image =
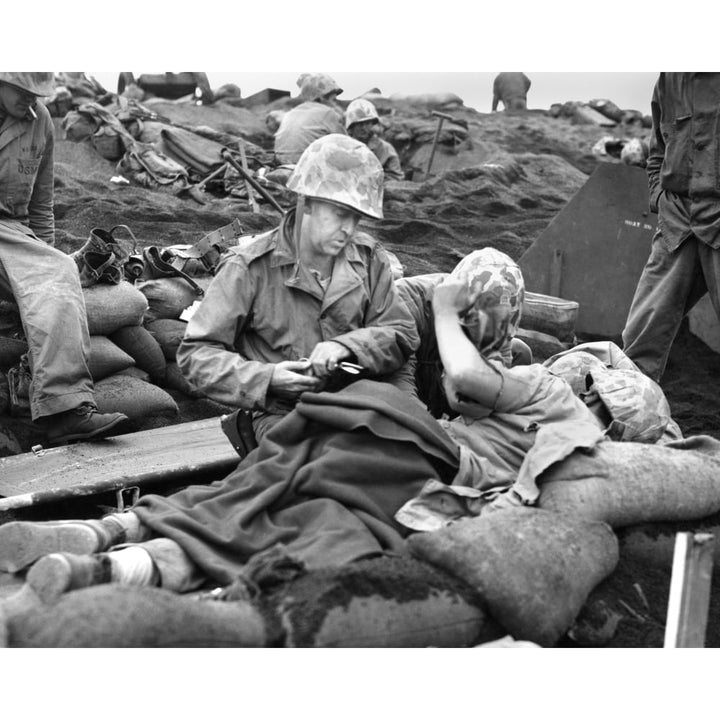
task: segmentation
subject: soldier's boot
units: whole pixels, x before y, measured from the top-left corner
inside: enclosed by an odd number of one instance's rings
[[[51,553],[64,552],[80,555],[97,553],[106,550],[115,545],[128,542],[139,542],[149,537],[149,532],[140,522],[138,517],[130,511],[106,516],[100,520],[66,520],[39,522],[15,521],[0,525],[0,571],[9,572],[17,572],[29,566],[43,556]]]

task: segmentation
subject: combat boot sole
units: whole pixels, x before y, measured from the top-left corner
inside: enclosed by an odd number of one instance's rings
[[[26,583],[44,604],[55,604],[66,592],[111,582],[112,575],[110,558],[107,554],[89,555],[77,555],[69,553],[54,553],[43,557],[29,569],[26,579]]]
[[[66,552],[80,555],[98,552],[101,541],[99,533],[88,523],[81,521],[61,521],[39,522],[13,521],[0,526],[0,571],[9,572],[17,572],[29,566],[43,556],[51,553]]]

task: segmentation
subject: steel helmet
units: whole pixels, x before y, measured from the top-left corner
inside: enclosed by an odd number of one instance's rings
[[[383,219],[383,168],[376,156],[365,144],[348,136],[334,133],[318,138],[307,147],[299,159],[286,184],[287,188],[299,194],[343,205],[371,218]]]
[[[356,123],[371,120],[379,121],[379,116],[373,103],[363,98],[359,98],[352,101],[348,106],[345,113],[345,125],[346,129]]]
[[[452,271],[451,276],[466,273],[471,291],[480,290],[473,306],[464,313],[462,321],[470,338],[481,352],[486,353],[491,350],[499,350],[503,355],[505,360],[511,362],[511,342],[519,326],[524,295],[524,280],[519,266],[508,255],[490,247],[470,252]],[[478,310],[487,314],[493,325],[489,329],[492,335],[492,341],[487,344],[487,333],[482,333]]]
[[[318,100],[331,93],[341,94],[344,91],[339,87],[333,78],[328,75],[320,73],[303,73],[298,77],[297,84],[300,89],[300,98],[304,101],[311,101]]]
[[[614,420],[605,432],[613,440],[653,443],[660,439],[671,420],[671,411],[665,395],[658,384],[638,370],[614,368],[605,368],[600,371],[593,371],[590,392],[596,392]]]
[[[55,91],[54,78],[54,73],[50,72],[0,72],[0,81],[12,85],[37,96],[48,97],[54,95]]]

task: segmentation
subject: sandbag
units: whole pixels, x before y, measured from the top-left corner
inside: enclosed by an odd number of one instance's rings
[[[513,638],[552,647],[571,626],[592,589],[613,571],[619,559],[617,538],[606,523],[590,522],[533,508],[515,507],[490,512],[479,517],[461,520],[436,531],[412,535],[405,540],[412,554],[445,570],[473,587],[486,602],[490,613]]]
[[[143,318],[148,308],[148,302],[144,294],[126,280],[114,285],[99,284],[82,289],[85,301],[89,335],[108,335],[122,327],[142,324]]]
[[[147,301],[148,306],[145,312],[144,321],[148,322],[159,319],[180,319],[181,312],[198,300],[198,296],[194,290],[184,279],[175,277],[148,280],[139,282],[135,286],[137,290],[143,294]],[[213,277],[199,277],[193,279],[201,288],[206,289]]]
[[[187,328],[187,322],[177,319],[164,318],[146,322],[145,327],[153,337],[162,349],[165,358],[169,361],[175,361],[178,348]]]
[[[143,381],[144,382],[152,382],[150,376],[146,371],[141,369],[134,365],[130,367],[116,373],[116,375],[133,377]]]
[[[153,382],[160,383],[164,381],[166,369],[166,362],[164,353],[157,341],[147,329],[140,325],[122,327],[110,335],[110,339],[127,353],[134,361],[136,366],[147,373]]]
[[[2,336],[0,336],[0,368],[8,368],[18,363],[21,357],[28,349],[28,343],[24,340]]]
[[[197,399],[207,397],[204,393],[194,388],[185,377],[176,362],[168,362],[166,370],[164,383],[167,388],[178,391],[189,397]]]
[[[149,416],[160,415],[173,416],[178,414],[179,409],[174,399],[163,389],[153,384],[148,383],[131,376],[116,374],[95,383],[95,401],[100,413],[119,412],[123,413],[133,420],[140,420]]]
[[[265,645],[266,634],[264,621],[257,609],[247,602],[223,602],[211,600],[200,600],[155,587],[136,587],[113,584],[104,584],[67,593],[51,606],[39,604],[22,612],[6,613],[7,647],[91,648],[190,647],[261,647]]]
[[[480,600],[470,588],[440,570],[411,558],[384,556],[355,562],[344,567],[310,571],[284,585],[264,600],[266,614],[271,611],[278,616],[280,625],[285,631],[285,647],[469,647],[505,634],[494,621],[488,619]]]
[[[134,364],[133,358],[111,340],[104,336],[90,336],[90,348],[89,367],[91,376],[95,382],[127,368]]]
[[[521,328],[550,335],[562,342],[572,343],[575,339],[575,328],[579,307],[577,302],[539,293],[533,293],[526,290],[523,302],[520,323]]]
[[[557,513],[606,522],[615,528],[647,522],[676,521],[702,519],[720,511],[720,441],[706,436],[697,436],[666,445],[626,442],[602,442],[591,453],[576,452],[544,473],[539,481],[540,491],[538,506]]]

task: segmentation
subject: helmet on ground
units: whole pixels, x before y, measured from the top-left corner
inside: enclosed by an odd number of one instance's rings
[[[658,384],[638,370],[614,368],[606,368],[599,372],[593,372],[591,391],[595,391],[608,410],[613,420],[606,433],[612,440],[653,443],[661,438],[671,419],[671,411],[665,395]]]
[[[303,73],[298,77],[297,84],[300,89],[300,98],[304,101],[311,101],[318,100],[331,93],[340,94],[344,91],[337,84],[333,78],[326,74],[320,73]]]
[[[466,274],[472,294],[479,292],[472,307],[463,314],[462,321],[468,335],[478,349],[484,354],[492,350],[499,350],[503,355],[503,359],[511,361],[511,342],[519,326],[524,295],[524,280],[519,266],[508,255],[490,247],[470,252],[454,269],[450,275]],[[480,310],[487,316],[488,324],[481,322]]]
[[[363,122],[371,120],[379,121],[379,116],[373,103],[363,98],[359,98],[351,101],[345,112],[345,126],[347,130],[352,125],[359,122]]]
[[[319,138],[309,145],[302,154],[286,184],[289,189],[299,194],[345,206],[371,218],[383,219],[383,168],[376,156],[365,144],[348,136],[334,133]]]
[[[592,377],[587,377],[592,373],[600,373],[606,369],[606,365],[592,353],[580,350],[566,351],[548,359],[544,364],[553,375],[563,378],[571,387],[575,395],[580,395],[587,392],[592,382]]]
[[[32,94],[37,96],[48,97],[54,95],[55,91],[54,78],[54,73],[50,72],[0,72],[0,81],[14,86]]]

